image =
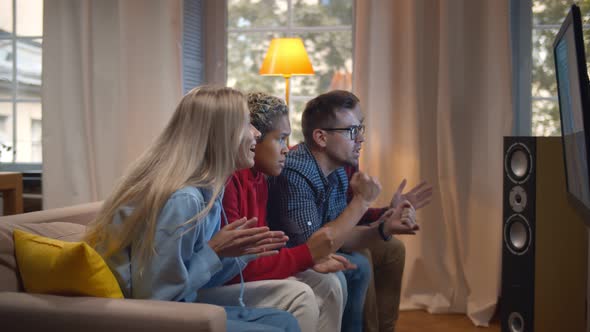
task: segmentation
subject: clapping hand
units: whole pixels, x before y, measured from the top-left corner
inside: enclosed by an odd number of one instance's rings
[[[415,210],[417,210],[425,206],[430,203],[432,197],[433,191],[432,186],[428,185],[426,181],[423,181],[419,184],[407,192],[403,194],[403,190],[408,182],[404,179],[400,184],[393,196],[390,204],[390,208],[395,208],[399,206],[403,201],[408,201],[412,205]]]
[[[270,231],[268,227],[253,227],[257,222],[257,218],[248,219],[242,218],[231,223],[225,226],[218,232],[213,237],[208,243],[210,247],[214,250],[219,257],[236,257],[246,255],[258,255],[258,257],[269,256],[274,255],[278,253],[278,249],[284,246],[288,240],[283,231]]]
[[[402,201],[397,208],[392,208],[386,211],[377,222],[384,222],[384,231],[387,236],[397,234],[415,234],[420,228],[418,224],[416,224],[415,210],[408,201]]]
[[[312,268],[315,271],[319,273],[328,273],[341,271],[345,270],[356,269],[357,266],[344,257],[336,254],[331,254],[314,265]]]

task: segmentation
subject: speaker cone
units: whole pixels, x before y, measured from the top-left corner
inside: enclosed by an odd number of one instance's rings
[[[504,240],[507,245],[507,247],[513,254],[517,255],[521,255],[527,252],[529,248],[531,241],[531,231],[529,223],[523,216],[519,214],[515,214],[510,217],[506,222],[504,228]]]
[[[508,323],[509,331],[512,332],[523,332],[524,330],[524,320],[521,314],[517,312],[512,312],[509,316]]]
[[[521,143],[514,143],[508,150],[505,156],[505,165],[506,173],[512,182],[517,183],[521,183],[525,182],[528,178],[531,172],[532,168],[532,160],[531,155],[529,150],[526,146]]]
[[[527,204],[527,196],[526,192],[523,187],[519,186],[514,186],[511,190],[509,194],[509,203],[514,212],[515,212],[519,213],[523,211]]]

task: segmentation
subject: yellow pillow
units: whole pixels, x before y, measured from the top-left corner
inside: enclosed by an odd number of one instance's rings
[[[66,242],[36,235],[15,229],[13,233],[17,262],[26,292],[73,296],[88,296],[114,298],[124,298],[116,279],[100,255],[92,248],[84,242]]]

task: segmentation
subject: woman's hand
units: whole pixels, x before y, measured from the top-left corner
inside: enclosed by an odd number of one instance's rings
[[[242,218],[231,223],[225,226],[211,238],[208,244],[216,253],[220,257],[235,257],[254,254],[260,257],[274,255],[278,253],[278,249],[284,246],[288,240],[283,231],[270,231],[268,227],[251,227],[257,224],[257,218],[248,219]]]

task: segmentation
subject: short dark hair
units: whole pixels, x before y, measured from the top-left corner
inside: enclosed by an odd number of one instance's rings
[[[302,115],[302,130],[305,142],[311,144],[314,142],[313,137],[313,130],[320,128],[325,128],[333,125],[336,118],[336,112],[345,109],[354,109],[359,102],[359,99],[351,92],[343,90],[335,90],[322,94],[309,101],[306,105]]]

